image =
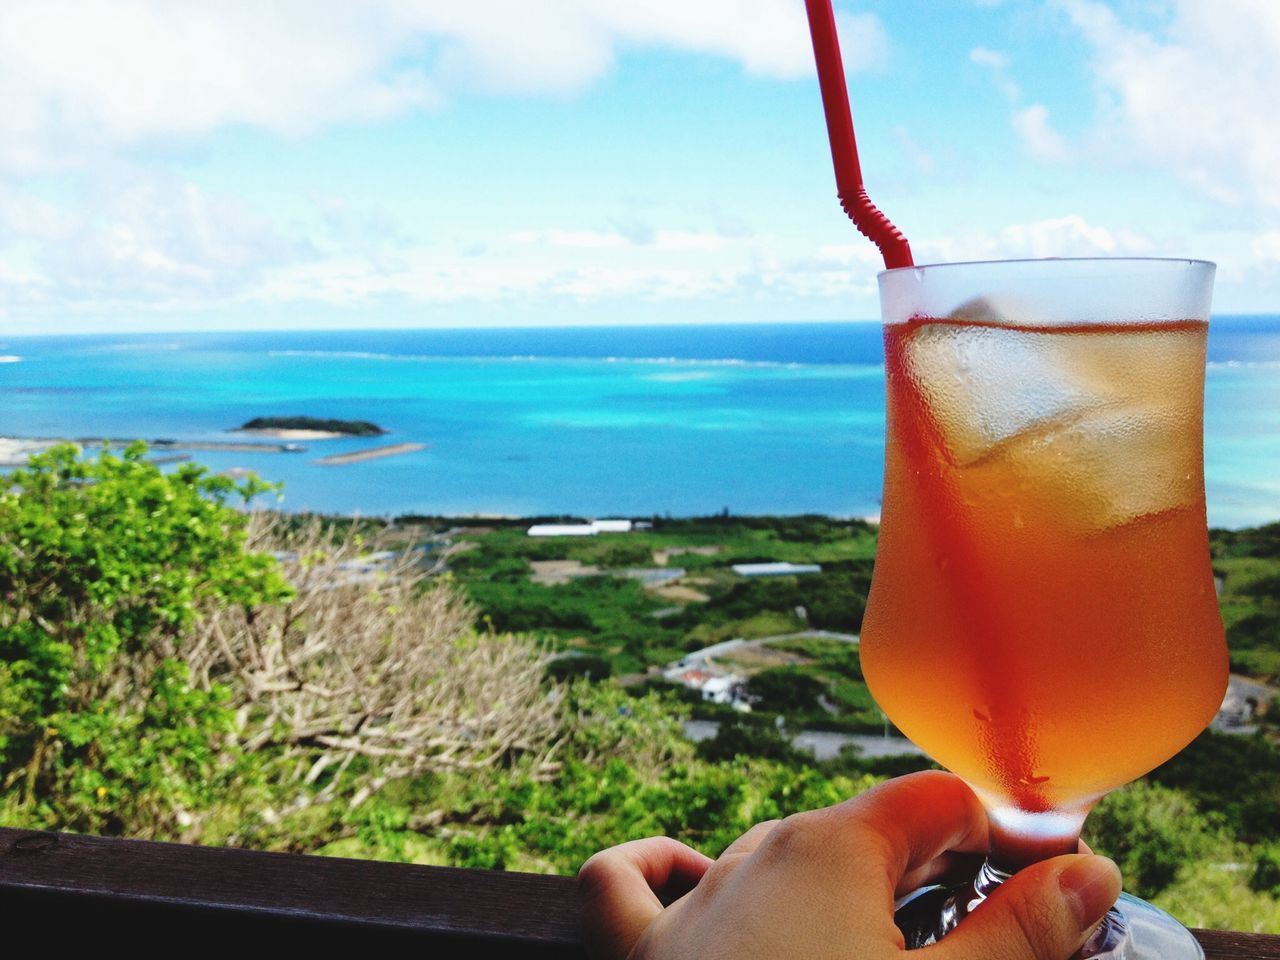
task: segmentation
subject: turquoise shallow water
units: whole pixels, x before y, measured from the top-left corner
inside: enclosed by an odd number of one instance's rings
[[[713,512],[877,514],[883,455],[883,378],[879,329],[873,324],[782,324],[661,328],[292,332],[0,339],[0,354],[21,359],[0,364],[0,436],[134,436],[234,440],[225,431],[254,416],[295,414],[373,420],[392,431],[386,439],[311,442],[307,454],[199,453],[198,459],[216,470],[244,466],[285,484],[285,508],[373,514],[434,513],[693,515]],[[1280,519],[1280,317],[1215,319],[1211,334],[1206,394],[1206,477],[1211,523],[1237,526]],[[340,467],[318,466],[314,457],[393,442],[428,444],[420,453]]]

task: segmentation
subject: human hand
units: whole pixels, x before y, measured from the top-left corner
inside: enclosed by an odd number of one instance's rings
[[[759,824],[740,837],[714,861],[668,837],[628,842],[594,855],[578,873],[588,954],[597,960],[688,960],[695,958],[838,960],[890,960],[904,951],[904,939],[892,920],[897,896],[950,875],[959,862],[988,849],[987,818],[980,804],[964,783],[948,773],[924,772],[889,781],[839,805]],[[940,943],[923,949],[920,957],[936,960],[1066,960],[1077,951],[1120,893],[1120,871],[1106,858],[1080,854],[1056,857],[1019,871]],[[692,887],[690,892],[664,909],[658,892]]]

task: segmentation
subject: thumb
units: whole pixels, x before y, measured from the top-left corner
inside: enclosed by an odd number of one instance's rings
[[[1119,871],[1113,862],[1103,857],[1088,855],[1064,855],[1025,868],[1003,884],[940,943],[930,948],[936,960],[1065,960],[1073,956],[1118,897],[1122,885]]]

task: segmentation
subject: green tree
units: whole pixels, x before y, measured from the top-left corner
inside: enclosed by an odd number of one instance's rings
[[[1271,893],[1273,895],[1280,895],[1280,845],[1268,845],[1258,849],[1255,855],[1254,868],[1250,883],[1251,887],[1256,891]]]
[[[1236,836],[1251,843],[1280,841],[1280,750],[1263,735],[1245,736],[1221,734],[1206,730],[1181,752],[1151,773],[1148,778],[1162,785],[1180,789],[1193,799],[1201,811],[1211,812],[1222,818]]]
[[[166,818],[201,802],[211,789],[220,746],[232,723],[225,688],[195,689],[176,655],[184,634],[206,603],[252,606],[285,598],[290,592],[272,557],[245,548],[246,514],[232,506],[270,488],[255,480],[238,483],[188,464],[167,475],[145,459],[146,446],[138,442],[116,456],[105,449],[90,458],[71,445],[56,446],[10,475],[0,496],[0,760],[7,806],[25,811],[25,820],[75,829],[115,832],[130,824],[146,834]]]
[[[697,754],[701,759],[713,762],[733,760],[738,757],[749,757],[796,764],[803,762],[805,758],[783,735],[772,719],[750,715],[739,714],[721,721],[715,736],[701,742],[697,747]]]
[[[1117,862],[1125,879],[1126,889],[1148,899],[1172,885],[1184,867],[1206,858],[1211,851],[1225,842],[1213,823],[1196,810],[1193,801],[1183,792],[1140,781],[1107,795],[1086,821],[1085,838],[1096,851],[1108,855]]]
[[[784,713],[806,713],[818,708],[818,698],[829,692],[828,685],[819,679],[792,667],[778,667],[761,671],[750,678],[748,685],[750,693],[759,700],[757,704],[759,709]]]
[[[652,565],[653,561],[652,552],[649,547],[642,543],[615,542],[610,544],[600,552],[598,560],[599,565],[606,568],[642,567]]]

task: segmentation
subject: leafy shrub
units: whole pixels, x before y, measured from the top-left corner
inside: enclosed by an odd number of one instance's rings
[[[1233,592],[1262,601],[1280,601],[1280,573],[1268,573],[1253,579],[1247,585],[1238,588]],[[1280,633],[1273,631],[1273,638],[1280,635]]]
[[[1227,630],[1228,641],[1233,648],[1275,647],[1280,644],[1280,613],[1269,611],[1254,611],[1234,622]]]
[[[1250,885],[1256,891],[1269,893],[1274,896],[1280,896],[1280,845],[1273,844],[1259,848],[1255,856],[1253,872]]]
[[[547,675],[557,680],[566,680],[579,677],[589,679],[602,680],[611,676],[612,664],[607,658],[594,654],[558,656],[548,664]]]
[[[748,757],[772,760],[787,763],[796,763],[804,756],[792,746],[772,719],[749,715],[736,714],[733,718],[721,720],[715,736],[701,742],[697,746],[697,754],[701,759],[713,762],[733,760],[738,757]]]
[[[597,562],[600,566],[608,568],[622,568],[647,566],[653,563],[652,550],[642,543],[626,542],[619,542],[609,544],[600,554]]]
[[[195,839],[208,823],[235,819],[225,809],[252,797],[243,826],[215,827],[224,843],[334,798],[357,805],[393,780],[443,768],[475,770],[527,755],[536,774],[561,731],[563,706],[545,679],[546,655],[529,640],[473,631],[473,610],[445,581],[423,588],[419,554],[403,550],[375,566],[360,527],[263,521],[230,505],[268,488],[254,480],[239,484],[187,464],[168,475],[144,459],[144,444],[86,459],[72,445],[55,448],[12,474],[0,497],[0,770],[0,818],[9,823],[150,837]]]
[[[748,682],[748,688],[752,696],[758,699],[758,709],[783,713],[806,713],[818,707],[818,698],[828,692],[828,686],[820,680],[792,667],[780,667],[763,670],[752,676]]]
[[[1202,814],[1197,812],[1192,801],[1184,793],[1144,782],[1137,782],[1110,794],[1102,800],[1086,822],[1086,838],[1095,851],[1109,856],[1117,862],[1125,879],[1126,890],[1148,899],[1170,886],[1185,865],[1204,858],[1221,840],[1218,829]]]
[[[32,823],[82,830],[158,835],[179,829],[188,809],[209,802],[229,768],[225,751],[233,721],[224,684],[196,690],[181,659],[183,640],[203,605],[213,603],[244,608],[282,600],[291,593],[271,556],[246,549],[247,516],[230,505],[268,489],[254,480],[237,483],[188,464],[167,475],[144,459],[145,445],[135,443],[118,456],[104,450],[95,458],[84,457],[71,445],[56,446],[12,473],[0,495],[0,664],[5,682],[0,699],[0,768],[10,772],[2,783],[9,817],[25,817]]]
[[[1202,811],[1212,811],[1242,840],[1253,842],[1280,840],[1280,750],[1264,736],[1228,735],[1205,731],[1180,753],[1151,773],[1148,778],[1157,783],[1184,790]]]

